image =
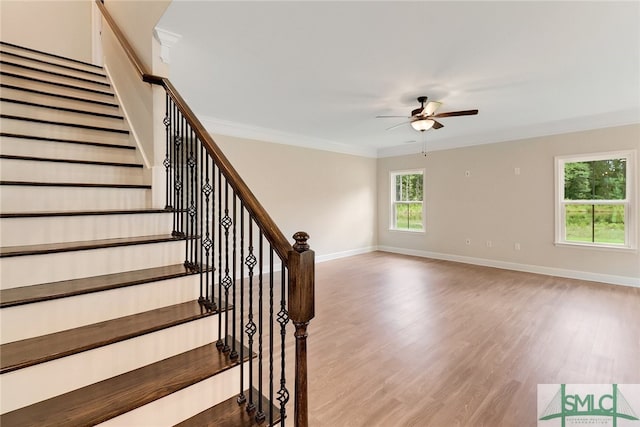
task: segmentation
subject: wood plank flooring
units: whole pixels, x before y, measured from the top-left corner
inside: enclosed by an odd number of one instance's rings
[[[309,383],[310,425],[316,427],[380,427],[415,426],[524,427],[537,425],[537,383],[640,383],[640,289],[376,252],[368,254],[317,264],[316,283],[316,316],[309,329]],[[292,387],[293,375],[291,359],[288,366],[288,384]],[[293,348],[289,346],[287,358],[291,357]]]

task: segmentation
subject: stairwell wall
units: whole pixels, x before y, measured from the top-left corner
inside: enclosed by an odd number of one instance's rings
[[[102,42],[105,59],[105,65],[121,102],[123,110],[131,126],[133,142],[139,147],[145,165],[148,169],[153,186],[152,206],[156,208],[165,207],[164,188],[165,184],[163,167],[165,134],[162,119],[164,115],[164,90],[160,87],[143,82],[126,55],[108,24],[103,22]],[[112,1],[106,0],[105,6],[149,72],[162,76],[168,76],[169,68],[159,60],[159,44],[153,36],[154,27],[170,3],[166,0],[154,1]]]
[[[0,2],[0,39],[7,42],[88,62],[92,60],[91,34],[92,30],[91,13],[91,1],[37,1],[4,0]]]

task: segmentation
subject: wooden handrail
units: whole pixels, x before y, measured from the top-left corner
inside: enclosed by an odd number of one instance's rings
[[[287,239],[223,153],[205,128],[170,81],[166,78],[149,73],[124,34],[117,25],[101,0],[95,0],[100,11],[124,50],[140,77],[145,82],[163,86],[178,108],[194,131],[196,135],[239,197],[243,202],[245,207],[250,213],[284,264],[288,267],[288,257],[293,248]]]
[[[197,137],[203,144],[205,148],[236,193],[243,202],[245,207],[250,213],[285,265],[288,266],[288,256],[293,247],[264,208],[226,157],[187,104],[168,79],[162,78],[163,85],[195,133]]]

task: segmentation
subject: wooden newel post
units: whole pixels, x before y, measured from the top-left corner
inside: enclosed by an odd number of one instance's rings
[[[294,427],[308,427],[307,363],[307,328],[310,321],[314,316],[314,305],[315,255],[307,243],[309,236],[304,232],[296,232],[293,237],[296,242],[293,246],[293,250],[289,252],[289,272],[288,305],[289,316],[295,327],[296,349],[295,376]]]

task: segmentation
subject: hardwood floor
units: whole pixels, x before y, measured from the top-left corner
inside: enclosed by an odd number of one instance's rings
[[[309,330],[309,383],[310,425],[317,427],[473,426],[508,427],[537,426],[537,383],[640,383],[640,289],[376,252],[318,264],[316,276],[316,315]]]

